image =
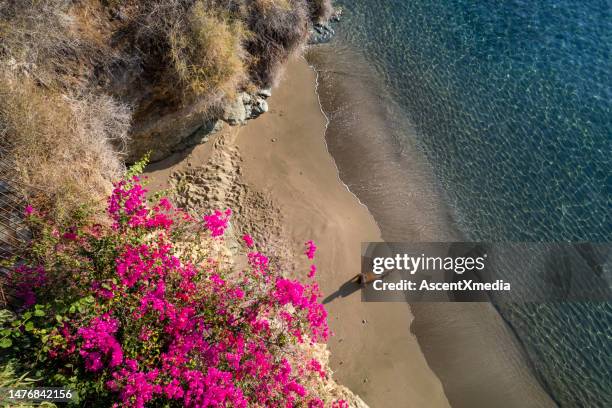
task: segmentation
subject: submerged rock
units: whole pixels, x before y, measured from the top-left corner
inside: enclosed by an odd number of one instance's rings
[[[321,44],[329,42],[336,33],[332,27],[330,22],[326,22],[324,23],[316,23],[313,27],[310,32],[310,36],[308,42],[308,44],[312,45],[317,44]]]
[[[321,44],[329,42],[333,37],[335,35],[335,31],[332,26],[332,23],[338,23],[340,20],[342,12],[342,9],[338,8],[334,10],[334,13],[330,17],[328,21],[319,22],[315,23],[310,31],[310,36],[308,42],[309,45]]]

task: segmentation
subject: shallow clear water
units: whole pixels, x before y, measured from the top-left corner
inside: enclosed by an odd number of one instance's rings
[[[346,9],[332,48],[358,50],[379,81],[381,97],[369,103],[388,104],[386,115],[396,121],[395,127],[386,122],[400,151],[408,144],[423,155],[462,235],[468,240],[501,242],[506,241],[612,241],[612,19],[609,1],[572,2],[568,0],[525,1],[411,0],[336,0]],[[562,406],[612,406],[612,304],[573,304],[506,306],[499,309],[522,342],[540,380],[553,398]],[[403,131],[398,116],[410,123],[410,131]],[[381,228],[396,226],[400,219],[383,222]],[[359,195],[365,186],[348,184]],[[385,177],[376,180],[384,191]],[[387,210],[371,208],[374,216]],[[376,137],[369,149],[377,149]]]

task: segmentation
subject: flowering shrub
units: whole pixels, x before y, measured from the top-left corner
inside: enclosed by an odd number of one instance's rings
[[[317,284],[311,280],[306,284],[284,278],[270,267],[268,258],[256,250],[256,244],[248,234],[242,237],[248,252],[248,270],[236,271],[228,266],[222,240],[231,216],[230,210],[216,212],[198,221],[163,198],[149,205],[139,178],[135,176],[130,180],[117,183],[108,201],[106,224],[87,223],[63,229],[46,221],[44,216],[29,207],[26,212],[36,235],[27,258],[32,262],[14,269],[17,296],[22,297],[21,312],[11,327],[2,331],[0,346],[19,352],[22,369],[31,371],[56,385],[69,386],[77,391],[80,402],[95,400],[95,405],[134,406],[240,407],[255,406],[278,407],[321,407],[325,404],[317,393],[320,382],[329,378],[321,363],[304,352],[310,343],[327,340],[328,333],[326,309],[317,301],[320,295]],[[316,246],[309,240],[306,251],[309,260],[313,258]],[[331,407],[347,407],[344,401],[327,401]],[[317,269],[312,264],[310,277]]]

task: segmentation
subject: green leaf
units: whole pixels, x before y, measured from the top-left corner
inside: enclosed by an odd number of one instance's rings
[[[0,348],[7,348],[12,346],[12,340],[9,338],[4,338],[0,340]]]
[[[137,175],[141,174],[144,170],[144,169],[149,162],[150,160],[151,151],[148,151],[141,159],[136,162],[127,170],[126,174],[126,178],[128,179],[136,175]]]
[[[37,317],[44,316],[45,316],[45,311],[41,309],[36,309],[34,312],[34,316],[39,316]]]
[[[31,331],[34,329],[34,325],[33,322],[29,321],[25,324],[25,330],[27,331]]]

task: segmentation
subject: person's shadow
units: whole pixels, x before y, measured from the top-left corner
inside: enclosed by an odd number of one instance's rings
[[[346,297],[357,291],[361,288],[361,274],[358,274],[345,283],[339,288],[334,292],[329,295],[323,300],[323,304],[326,304],[334,300],[339,297]]]
[[[382,274],[377,275],[369,271],[366,275],[358,274],[345,283],[337,290],[323,299],[323,304],[326,304],[334,300],[339,297],[343,298],[348,296],[359,290],[362,287],[371,283],[377,279],[381,279],[386,276],[389,272],[388,271]]]

